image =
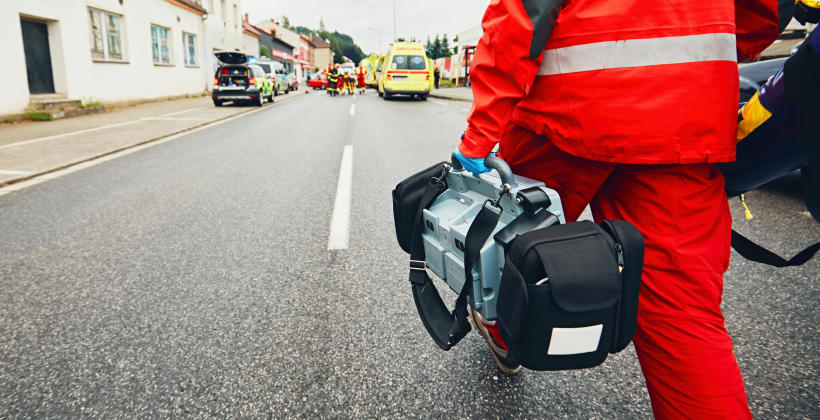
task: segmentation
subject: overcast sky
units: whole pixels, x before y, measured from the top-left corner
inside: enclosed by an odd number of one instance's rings
[[[283,15],[288,17],[292,25],[318,28],[320,18],[323,18],[327,29],[349,34],[365,53],[376,52],[384,52],[393,37],[393,1],[389,0],[242,0],[242,7],[252,23],[271,17],[278,19]],[[396,0],[397,30],[398,37],[410,38],[415,37],[424,43],[428,35],[433,39],[436,33],[447,33],[450,40],[459,33],[480,24],[484,11],[490,0]]]

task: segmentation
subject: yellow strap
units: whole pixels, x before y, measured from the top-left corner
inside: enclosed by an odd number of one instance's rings
[[[745,216],[745,220],[749,220],[753,219],[753,216],[748,206],[745,201],[745,196],[746,195],[742,194],[740,196],[740,200],[744,208]]]
[[[741,121],[738,123],[736,137],[738,143],[746,137],[771,117],[772,113],[763,107],[759,99],[758,93],[754,93],[756,94],[740,109],[739,113],[742,117]]]
[[[802,3],[809,7],[814,8],[820,8],[820,0],[796,0],[796,3]]]

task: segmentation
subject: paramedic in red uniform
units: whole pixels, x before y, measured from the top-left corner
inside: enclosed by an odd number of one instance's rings
[[[499,154],[518,174],[543,181],[560,193],[567,221],[574,221],[590,203],[595,220],[622,219],[634,223],[645,236],[646,250],[639,305],[638,327],[634,342],[656,418],[751,418],[743,382],[720,307],[723,287],[722,277],[729,265],[731,220],[722,175],[711,164],[734,160],[739,88],[737,61],[755,56],[777,37],[777,0],[628,0],[492,0],[483,19],[484,34],[478,45],[471,72],[474,103],[468,119],[468,127],[456,154],[466,168],[476,173],[486,171],[482,161],[499,142]],[[513,374],[520,367],[507,353],[493,322],[479,320],[477,327],[502,370]]]

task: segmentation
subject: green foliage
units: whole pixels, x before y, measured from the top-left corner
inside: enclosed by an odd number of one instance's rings
[[[444,35],[443,39],[437,34],[434,41],[431,42],[428,36],[426,51],[428,57],[433,59],[444,58],[451,56],[451,50],[448,38],[446,34]]]
[[[309,36],[314,34],[314,31],[306,27],[302,26],[297,26],[292,30],[294,30],[301,35]]]
[[[318,35],[322,38],[328,40],[334,53],[334,62],[340,64],[344,62],[343,56],[351,59],[354,63],[358,63],[366,56],[361,49],[353,40],[349,35],[337,32],[339,31],[329,32],[319,30]]]
[[[287,17],[283,15],[282,18],[282,26],[287,29],[293,29],[288,18]]]
[[[259,53],[260,57],[270,57],[270,49],[265,45],[260,45],[260,48]]]
[[[12,123],[16,121],[16,118],[13,116],[6,116],[3,118],[3,122],[6,123]]]
[[[37,121],[49,121],[53,119],[52,114],[39,111],[26,111],[25,114],[26,119]]]

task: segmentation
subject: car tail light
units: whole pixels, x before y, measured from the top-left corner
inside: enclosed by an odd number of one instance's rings
[[[430,80],[430,76],[428,73],[426,76],[426,80],[429,81]]]
[[[386,77],[387,80],[392,80],[392,75],[388,74]]]
[[[250,78],[249,80],[249,84],[253,86],[254,85],[256,85],[256,78]]]
[[[215,77],[213,80],[213,84],[214,86],[218,86],[219,82],[218,78]]]

